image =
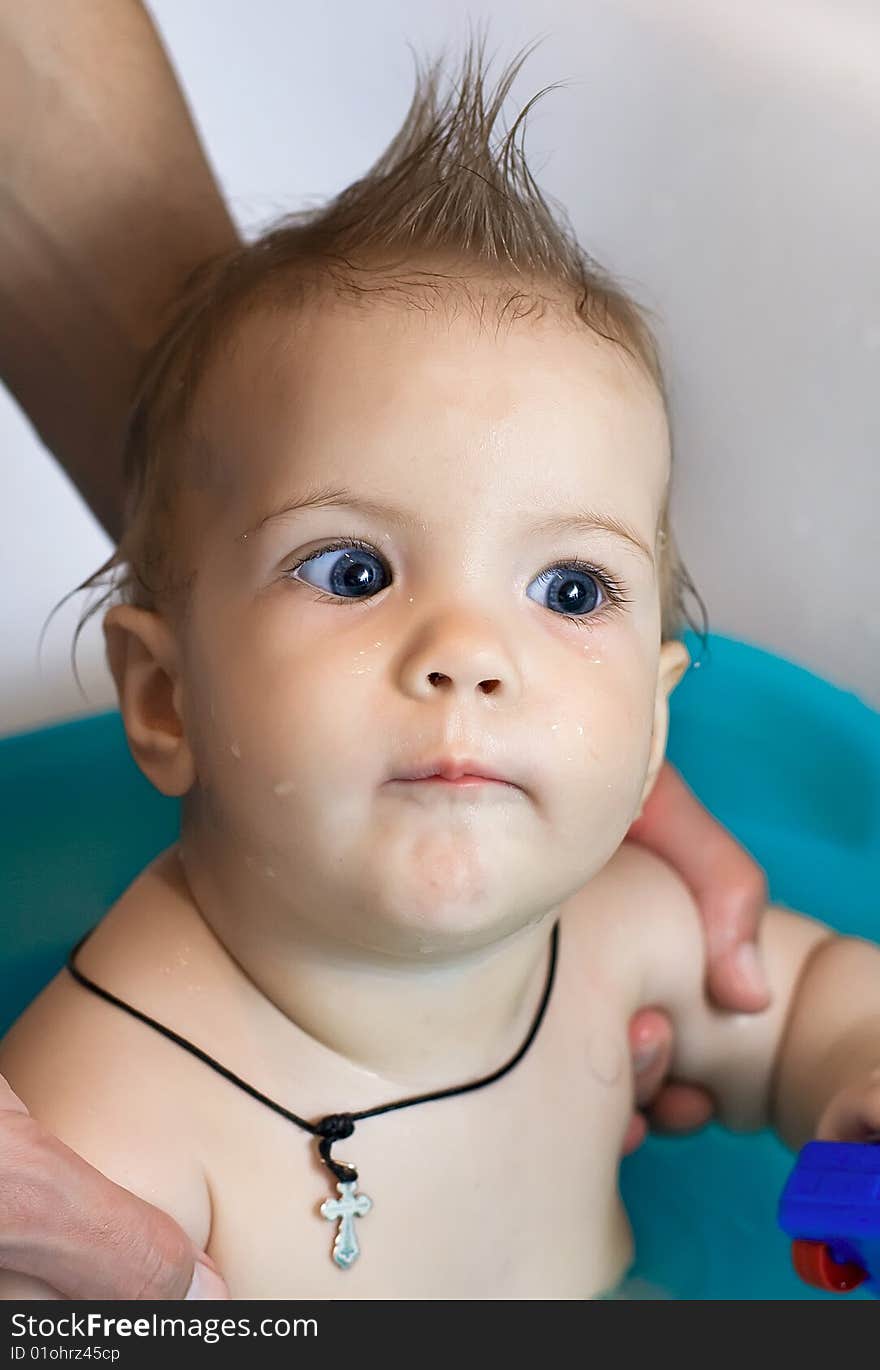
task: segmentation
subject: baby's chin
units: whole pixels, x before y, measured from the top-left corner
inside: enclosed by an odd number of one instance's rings
[[[372,888],[370,901],[361,903],[357,928],[351,930],[361,948],[397,958],[439,962],[493,947],[554,914],[561,900],[556,898],[557,892],[539,886],[529,892],[502,872],[494,880],[490,871],[481,878],[437,883],[427,879],[411,878],[396,884],[386,881],[381,889]]]
[[[321,853],[325,879],[312,901],[333,941],[384,957],[438,962],[492,947],[555,915],[563,903],[590,879],[588,842],[556,841],[548,830],[506,830],[477,821],[468,828],[444,823],[393,825],[371,833],[368,841],[354,843],[334,865],[332,851]]]
[[[363,951],[396,961],[417,961],[426,965],[451,964],[465,956],[498,947],[524,930],[539,923],[554,910],[550,909],[524,916],[486,912],[481,918],[471,911],[467,916],[458,916],[455,911],[445,910],[434,919],[410,920],[375,918],[361,928],[358,943]]]

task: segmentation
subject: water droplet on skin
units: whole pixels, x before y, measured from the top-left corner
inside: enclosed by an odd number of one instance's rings
[[[577,732],[578,736],[583,736],[584,732],[583,725],[577,725]]]
[[[270,866],[266,866],[264,869],[266,876],[271,879],[276,879],[276,873],[274,869]]]
[[[283,797],[295,791],[296,787],[296,782],[291,780],[285,780],[277,783],[273,785],[273,791],[279,798]]]
[[[237,759],[241,759],[240,749],[237,742],[233,742],[230,747],[230,750],[233,756]]]

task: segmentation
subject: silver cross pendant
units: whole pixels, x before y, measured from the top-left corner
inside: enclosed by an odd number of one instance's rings
[[[337,1199],[328,1199],[323,1202],[320,1209],[321,1214],[329,1221],[340,1220],[334,1242],[332,1256],[337,1265],[342,1269],[349,1269],[359,1255],[360,1251],[355,1232],[354,1218],[366,1215],[372,1207],[372,1200],[364,1194],[356,1194],[357,1180],[346,1182],[337,1182],[337,1189],[341,1197]]]

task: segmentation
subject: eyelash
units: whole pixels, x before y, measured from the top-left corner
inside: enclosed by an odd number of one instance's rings
[[[608,571],[575,556],[552,564],[536,575],[538,580],[549,576],[551,572],[562,567],[574,568],[587,574],[598,581],[610,602],[588,617],[556,613],[555,617],[565,619],[579,628],[586,628],[620,610],[623,606],[632,602],[627,593],[628,587]],[[294,579],[293,573],[312,560],[328,552],[357,547],[375,556],[390,573],[384,557],[369,543],[357,537],[349,537],[332,541],[302,558],[283,573],[288,579]],[[357,605],[365,602],[367,597],[346,599],[342,597],[328,594],[304,581],[298,581],[309,589],[317,600],[339,605]]]

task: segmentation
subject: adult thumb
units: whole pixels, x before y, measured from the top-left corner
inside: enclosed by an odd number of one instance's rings
[[[173,1217],[105,1177],[30,1115],[24,1105],[0,1076],[0,1268],[41,1281],[64,1298],[86,1300],[200,1300],[229,1298],[228,1290],[214,1261],[199,1250]]]
[[[215,1262],[203,1252],[198,1252],[191,1282],[188,1291],[185,1296],[186,1300],[220,1300],[229,1298],[228,1289]]]

